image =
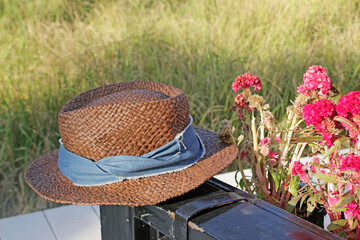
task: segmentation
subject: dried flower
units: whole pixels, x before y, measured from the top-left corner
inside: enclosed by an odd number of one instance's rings
[[[276,131],[276,127],[274,121],[274,117],[272,113],[272,112],[266,110],[266,111],[263,112],[264,122],[265,126],[268,130],[272,132],[275,131]]]
[[[303,95],[308,96],[312,93],[310,92],[315,92],[319,94],[320,95],[328,95],[331,88],[331,81],[327,74],[326,70],[323,67],[319,66],[311,66],[304,75],[303,79],[304,83],[304,84],[299,86],[298,88],[298,92],[302,93]]]
[[[270,105],[269,104],[265,104],[264,106],[263,104],[263,109],[266,110],[270,108]]]
[[[225,143],[229,143],[228,144],[233,142],[232,137],[234,133],[235,129],[233,128],[232,127],[231,122],[228,120],[224,119],[221,123],[221,126],[219,132],[217,134],[217,138],[218,138]]]
[[[260,148],[260,153],[264,156],[268,156],[268,155],[270,151],[269,145],[267,144],[263,144],[265,145],[261,145]]]
[[[232,88],[234,92],[236,92],[241,88],[247,88],[254,87],[254,91],[261,90],[261,82],[258,77],[249,73],[244,73],[246,74],[240,75],[237,77],[236,78],[232,84]]]
[[[302,109],[303,106],[308,103],[309,99],[309,97],[301,94],[298,94],[296,98],[295,97],[294,106],[300,109]]]
[[[252,95],[248,98],[249,106],[253,111],[253,109],[257,109],[259,110],[263,108],[261,107],[263,107],[265,103],[265,99],[261,96],[257,95]]]
[[[294,112],[297,116],[301,116],[302,112],[302,110],[305,104],[307,104],[310,98],[309,96],[306,96],[302,94],[298,94],[293,104],[293,110]]]
[[[243,140],[244,140],[244,135],[240,135],[237,139],[237,145],[238,147]]]

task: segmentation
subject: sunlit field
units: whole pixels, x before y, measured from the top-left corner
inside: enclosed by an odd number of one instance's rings
[[[333,82],[343,94],[351,90],[360,90],[360,12],[359,1],[338,0],[332,1],[306,0],[271,0],[213,1],[206,0],[172,1],[153,1],[133,0],[129,1],[61,0],[0,0],[0,217],[8,216],[56,206],[37,196],[24,182],[23,172],[27,165],[40,155],[58,147],[57,113],[67,101],[81,92],[107,83],[142,80],[161,82],[176,86],[185,92],[190,102],[190,111],[196,125],[216,132],[223,118],[237,118],[231,109],[235,95],[231,90],[231,83],[238,74],[250,72],[259,76],[263,84],[262,94],[267,100],[276,116],[283,116],[308,66],[318,64],[325,67]]]

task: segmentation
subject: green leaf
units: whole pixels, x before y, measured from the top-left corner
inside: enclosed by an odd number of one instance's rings
[[[334,175],[330,175],[322,173],[323,172],[319,172],[313,175],[315,176],[315,177],[319,179],[325,183],[334,183],[338,182],[338,177]]]
[[[347,223],[347,219],[340,219],[335,221],[332,223],[343,226]]]
[[[307,217],[313,212],[316,206],[316,203],[313,198],[308,198],[307,203],[307,210],[306,208],[307,213]]]
[[[350,121],[346,118],[340,116],[336,116],[335,118],[334,116],[334,120],[344,124],[348,127],[350,128],[357,133],[359,133],[359,132],[355,124],[356,123],[354,123],[351,121]]]
[[[317,203],[321,203],[321,196],[322,198],[321,192],[317,192],[319,193],[315,193],[314,196],[314,201],[319,202]]]
[[[311,194],[313,193],[311,192],[309,192],[305,194],[301,199],[299,208],[301,209],[303,204],[304,200],[306,200],[307,197]]]
[[[351,226],[350,224],[350,230],[353,230],[357,227],[358,223],[358,218],[356,218],[355,221],[354,220]]]
[[[239,185],[240,187],[240,181],[238,179],[238,175],[240,172],[238,169],[235,173],[235,181],[238,187]],[[243,189],[242,187],[241,189]]]
[[[297,196],[298,194],[299,184],[300,180],[299,182],[299,177],[297,176],[293,177],[291,177],[289,188],[290,193],[294,196]]]
[[[346,222],[347,224],[347,219],[341,219],[336,221],[335,221],[331,223],[328,225],[327,230],[332,231],[336,229],[338,229],[344,226],[345,226]]]
[[[336,208],[340,208],[343,207],[351,202],[356,199],[357,195],[355,194],[351,194],[348,192],[342,196],[337,202],[335,206]]]
[[[328,153],[322,158],[325,159],[331,155],[335,150],[339,149],[340,146],[341,148],[341,144],[345,141],[349,139],[348,137],[344,137],[337,139],[334,143],[334,144],[330,149]]]
[[[239,182],[239,185],[241,189],[244,189],[244,180],[242,177]]]
[[[346,237],[344,232],[341,231],[337,233],[338,236],[344,238]],[[348,235],[347,237],[349,237]]]
[[[293,140],[291,141],[294,143],[311,143],[316,142],[323,141],[323,138],[320,136],[313,136],[309,137],[300,137]]]
[[[276,190],[277,191],[278,191],[280,183],[280,177],[278,173],[277,175],[274,171],[270,171],[271,175],[273,178],[275,184]]]
[[[348,209],[344,207],[342,207],[338,208],[334,206],[335,207],[329,207],[329,210],[333,211],[342,212],[346,211]]]
[[[347,220],[348,226],[352,226],[354,222],[354,219],[352,215],[351,214],[350,218],[347,219],[348,221]]]
[[[286,211],[291,212],[289,213],[293,212],[294,209],[298,202],[304,194],[300,194],[296,196],[295,196],[287,203],[286,207]]]

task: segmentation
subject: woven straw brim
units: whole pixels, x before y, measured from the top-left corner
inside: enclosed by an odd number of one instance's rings
[[[183,194],[197,187],[230,165],[233,160],[237,157],[238,151],[237,146],[224,144],[217,139],[215,133],[198,128],[195,129],[201,138],[206,148],[206,155],[194,165],[181,171],[133,180],[126,180],[121,182],[99,186],[86,187],[80,186],[76,186],[61,173],[58,167],[58,150],[55,150],[40,157],[28,166],[25,172],[25,178],[27,183],[41,196],[49,200],[61,203],[65,203],[89,205],[125,205],[134,206],[153,205],[166,200]]]

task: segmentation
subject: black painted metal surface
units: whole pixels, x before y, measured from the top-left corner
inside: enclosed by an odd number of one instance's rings
[[[300,240],[313,239],[341,239],[336,236],[302,219],[296,217],[264,201],[256,199],[252,196],[220,181],[212,178],[196,189],[184,195],[153,206],[134,207],[120,206],[100,206],[102,235],[102,240],[126,240],[185,239],[194,239],[198,240],[207,239],[292,239]]]

